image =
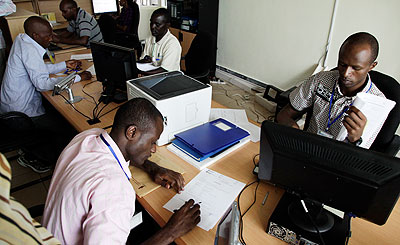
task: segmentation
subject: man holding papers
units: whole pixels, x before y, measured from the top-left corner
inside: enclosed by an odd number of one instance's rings
[[[144,170],[152,177],[155,182],[167,188],[173,188],[179,193],[184,188],[184,180],[181,174],[159,166],[153,162],[147,160],[156,150],[156,142],[163,130],[163,121],[161,113],[148,100],[141,98],[135,98],[122,105],[116,113],[112,130],[109,134],[104,130],[97,128],[87,130],[77,135],[64,150],[60,156],[54,171],[47,198],[42,223],[64,244],[125,244],[130,231],[130,221],[135,212],[135,192],[130,182],[131,173],[128,167],[131,164]],[[192,200],[188,200],[180,209],[176,210],[165,226],[144,243],[148,244],[168,244],[193,229],[200,221],[200,207]]]
[[[378,134],[383,122],[370,137],[365,139],[361,137],[365,128],[367,121],[366,117],[353,103],[357,93],[366,93],[375,95],[381,97],[385,97],[381,91],[375,86],[368,73],[377,65],[376,59],[378,55],[379,46],[375,37],[368,33],[362,32],[349,36],[342,45],[340,49],[337,70],[331,71],[324,71],[312,76],[306,80],[290,94],[290,104],[284,107],[277,116],[277,122],[283,124],[297,128],[299,128],[298,124],[293,120],[304,113],[306,109],[312,108],[310,124],[307,131],[315,133],[332,138],[338,139],[339,133],[344,126],[348,136],[343,140],[355,145],[359,145],[364,141],[363,147],[369,148]]]

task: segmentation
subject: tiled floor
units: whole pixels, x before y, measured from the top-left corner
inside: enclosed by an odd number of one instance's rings
[[[11,190],[16,190],[11,193],[12,198],[13,197],[21,203],[27,208],[42,204],[45,204],[47,194],[50,183],[50,178],[49,178],[52,174],[52,170],[48,172],[43,174],[39,174],[35,172],[29,168],[23,167],[19,165],[16,159],[16,155],[15,151],[10,153],[6,154],[6,156],[9,160],[11,167],[12,175],[11,186]],[[40,221],[40,217],[34,217],[39,221]],[[36,182],[31,185],[28,184],[31,182]]]

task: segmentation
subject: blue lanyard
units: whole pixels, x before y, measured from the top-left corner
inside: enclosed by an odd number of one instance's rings
[[[117,161],[119,165],[124,173],[128,180],[129,181],[130,179],[124,170],[117,156],[116,155],[116,154],[110,145],[100,133],[100,137],[102,140],[108,147],[113,155]]]
[[[333,89],[331,95],[329,107],[328,119],[328,123],[325,132],[327,132],[332,124],[334,124],[338,119],[342,117],[342,116],[349,108],[353,103],[350,104],[350,106],[345,107],[341,113],[335,118],[332,121],[331,118],[331,110],[333,102],[334,93],[335,89],[335,86],[333,86]],[[368,90],[365,92],[367,93],[369,92],[372,86],[372,81],[370,81],[370,86]]]

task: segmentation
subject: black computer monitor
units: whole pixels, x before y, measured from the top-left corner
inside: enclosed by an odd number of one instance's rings
[[[103,82],[103,93],[100,100],[106,103],[111,101],[118,102],[127,101],[126,88],[126,81],[138,77],[138,73],[136,65],[136,59],[135,50],[107,43],[92,42],[90,43],[97,80]]]
[[[284,189],[302,199],[310,199],[342,211],[346,213],[350,213],[379,225],[385,224],[398,199],[400,191],[400,159],[331,139],[267,121],[263,121],[261,131],[259,172],[258,177]]]
[[[92,2],[93,11],[95,15],[106,13],[117,13],[118,11],[118,0],[94,0],[90,1]]]

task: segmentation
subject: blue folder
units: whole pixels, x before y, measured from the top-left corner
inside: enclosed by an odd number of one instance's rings
[[[175,135],[176,139],[183,143],[193,151],[197,153],[201,156],[209,156],[235,143],[248,136],[250,136],[248,132],[225,120],[225,119],[220,118],[215,120],[196,127],[183,132],[179,133]]]

